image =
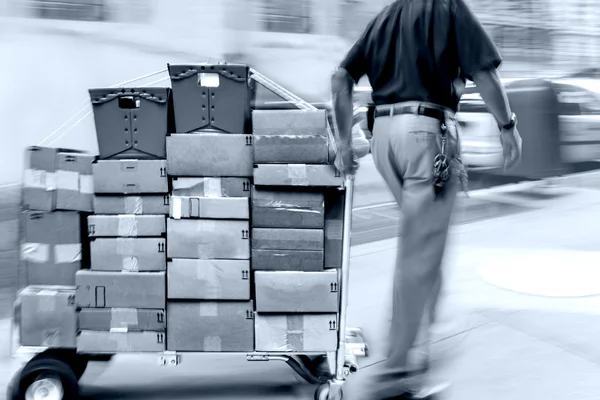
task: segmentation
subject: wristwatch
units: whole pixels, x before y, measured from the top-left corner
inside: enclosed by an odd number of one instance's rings
[[[517,118],[515,114],[513,113],[512,113],[510,122],[508,124],[504,125],[498,124],[499,130],[501,131],[506,130],[510,130],[514,128],[517,122]]]

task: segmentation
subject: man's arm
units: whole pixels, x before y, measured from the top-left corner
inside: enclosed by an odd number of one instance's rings
[[[333,74],[331,83],[332,87],[332,96],[334,119],[337,127],[336,131],[337,135],[338,148],[342,150],[352,145],[352,136],[353,104],[353,95],[354,81],[345,69],[340,67]]]
[[[490,111],[494,116],[500,125],[506,125],[510,123],[512,114],[507,95],[495,69],[486,69],[478,72],[473,75],[473,80],[482,98]]]

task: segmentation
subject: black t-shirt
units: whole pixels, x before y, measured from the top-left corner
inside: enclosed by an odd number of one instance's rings
[[[478,20],[463,0],[398,0],[387,7],[372,20],[363,34],[350,51],[340,66],[348,71],[356,83],[363,75],[367,75],[373,89],[373,100],[375,104],[391,104],[406,101],[425,101],[448,107],[456,111],[460,99],[454,85],[455,79],[464,82],[480,70],[499,67],[502,60],[494,44]]]

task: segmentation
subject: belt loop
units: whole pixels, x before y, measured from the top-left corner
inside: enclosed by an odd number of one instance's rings
[[[424,115],[424,113],[425,107],[423,105],[419,104],[417,108],[417,114],[420,115]]]
[[[395,105],[391,105],[390,108],[390,115],[388,116],[393,117],[394,115]]]

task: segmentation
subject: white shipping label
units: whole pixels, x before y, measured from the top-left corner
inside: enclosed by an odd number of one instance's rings
[[[75,244],[65,244],[55,245],[54,248],[55,262],[58,264],[67,264],[77,262],[82,260],[82,246],[80,242]]]
[[[200,86],[205,87],[219,87],[220,85],[220,78],[218,74],[214,73],[200,73],[199,76],[199,82]]]
[[[44,263],[49,261],[50,244],[34,243],[24,243],[21,247],[21,259],[27,261],[38,263]]]
[[[47,172],[46,174],[46,178],[45,187],[46,191],[53,191],[57,190],[57,184],[58,178],[56,173],[52,172]]]

